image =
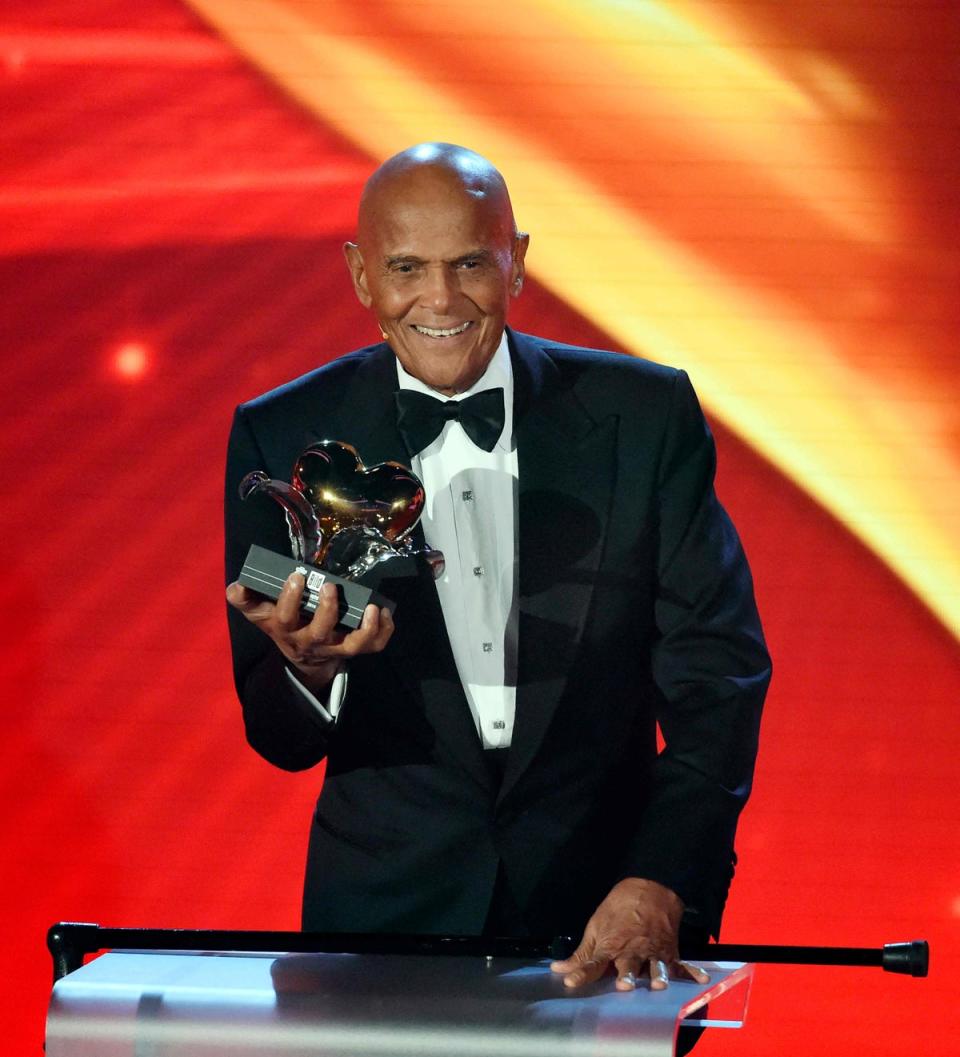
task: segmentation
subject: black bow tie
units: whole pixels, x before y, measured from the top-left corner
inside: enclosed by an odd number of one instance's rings
[[[411,389],[401,389],[396,392],[397,418],[398,429],[411,455],[419,453],[433,442],[440,434],[446,421],[457,419],[472,442],[485,451],[492,451],[504,427],[504,389],[496,388],[481,392],[462,400],[443,401]]]

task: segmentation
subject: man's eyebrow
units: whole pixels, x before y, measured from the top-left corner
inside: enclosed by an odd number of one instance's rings
[[[489,251],[485,249],[478,249],[467,253],[449,262],[451,264],[455,266],[473,260],[478,260],[485,261],[490,259],[491,255]]]
[[[389,267],[401,264],[420,264],[424,263],[422,259],[414,255],[398,255],[394,256],[389,256],[384,259],[384,264]]]
[[[387,268],[406,264],[415,265],[427,263],[421,258],[412,254],[399,254],[385,257],[384,263]],[[451,265],[456,266],[471,260],[490,260],[491,254],[487,249],[477,249],[445,262]]]

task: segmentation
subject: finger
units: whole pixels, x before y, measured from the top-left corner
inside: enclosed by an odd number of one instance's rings
[[[555,961],[551,964],[551,970],[557,973],[564,974],[564,986],[573,987],[579,986],[591,979],[599,977],[608,963],[597,950],[595,938],[586,933],[578,947],[571,956],[566,959]],[[596,957],[600,957],[602,964],[597,972],[593,975],[597,968],[595,961]]]
[[[622,955],[614,960],[617,975],[616,986],[617,990],[633,990],[636,986],[638,977],[640,973],[640,959],[632,955]]]
[[[700,984],[709,983],[710,979],[709,973],[702,968],[686,961],[678,960],[672,964],[671,971],[673,976],[680,979],[689,978]]]
[[[321,586],[315,611],[309,623],[304,630],[308,634],[310,641],[319,642],[337,641],[334,632],[339,620],[340,598],[338,588],[334,584],[326,583]]]
[[[340,605],[340,594],[335,584],[323,584],[319,591],[315,611],[309,623],[287,634],[280,648],[300,667],[328,666],[344,656],[341,646],[345,638],[344,632],[338,628]]]
[[[226,589],[226,598],[229,604],[238,609],[243,610],[250,600],[250,593],[247,588],[237,582],[231,582]]]
[[[226,596],[228,603],[253,623],[262,624],[270,620],[273,616],[276,608],[273,602],[237,583],[233,583],[227,587]]]
[[[648,962],[648,966],[651,984],[651,990],[662,990],[668,987],[669,981],[668,969],[667,965],[662,959],[652,958]]]
[[[300,605],[306,580],[301,574],[294,572],[288,576],[276,601],[276,621],[279,628],[285,631],[292,631],[299,627],[302,621]]]
[[[373,651],[376,652],[383,650],[394,632],[394,626],[392,614],[387,607],[383,607],[380,611],[380,629],[373,642]]]
[[[560,960],[556,960],[551,963],[551,971],[558,973],[568,973],[576,969],[584,962],[589,959],[593,951],[594,943],[585,937],[575,951],[568,958]]]
[[[366,606],[359,627],[347,635],[342,644],[342,653],[347,656],[355,656],[362,653],[371,652],[372,645],[375,641],[380,631],[380,609],[372,603]]]
[[[594,957],[581,963],[581,965],[565,975],[563,981],[565,987],[576,988],[599,980],[607,970],[611,963],[610,957],[598,952]]]
[[[553,961],[550,967],[552,972],[559,973],[567,973],[572,971],[581,965],[589,956],[583,943],[572,955],[566,959]]]

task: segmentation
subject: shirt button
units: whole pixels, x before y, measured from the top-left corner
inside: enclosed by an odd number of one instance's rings
[[[484,653],[491,653],[493,650],[493,642],[482,642],[482,648]]]
[[[473,569],[473,576],[480,577],[484,575],[484,570],[482,566],[474,566]]]
[[[506,723],[502,720],[496,720],[491,723],[493,729],[498,730],[502,730],[506,728]]]

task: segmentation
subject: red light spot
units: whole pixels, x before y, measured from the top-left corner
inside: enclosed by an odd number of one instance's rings
[[[132,380],[140,377],[145,373],[149,363],[148,348],[139,342],[127,342],[120,346],[116,351],[113,358],[113,363],[116,373],[123,378]]]

